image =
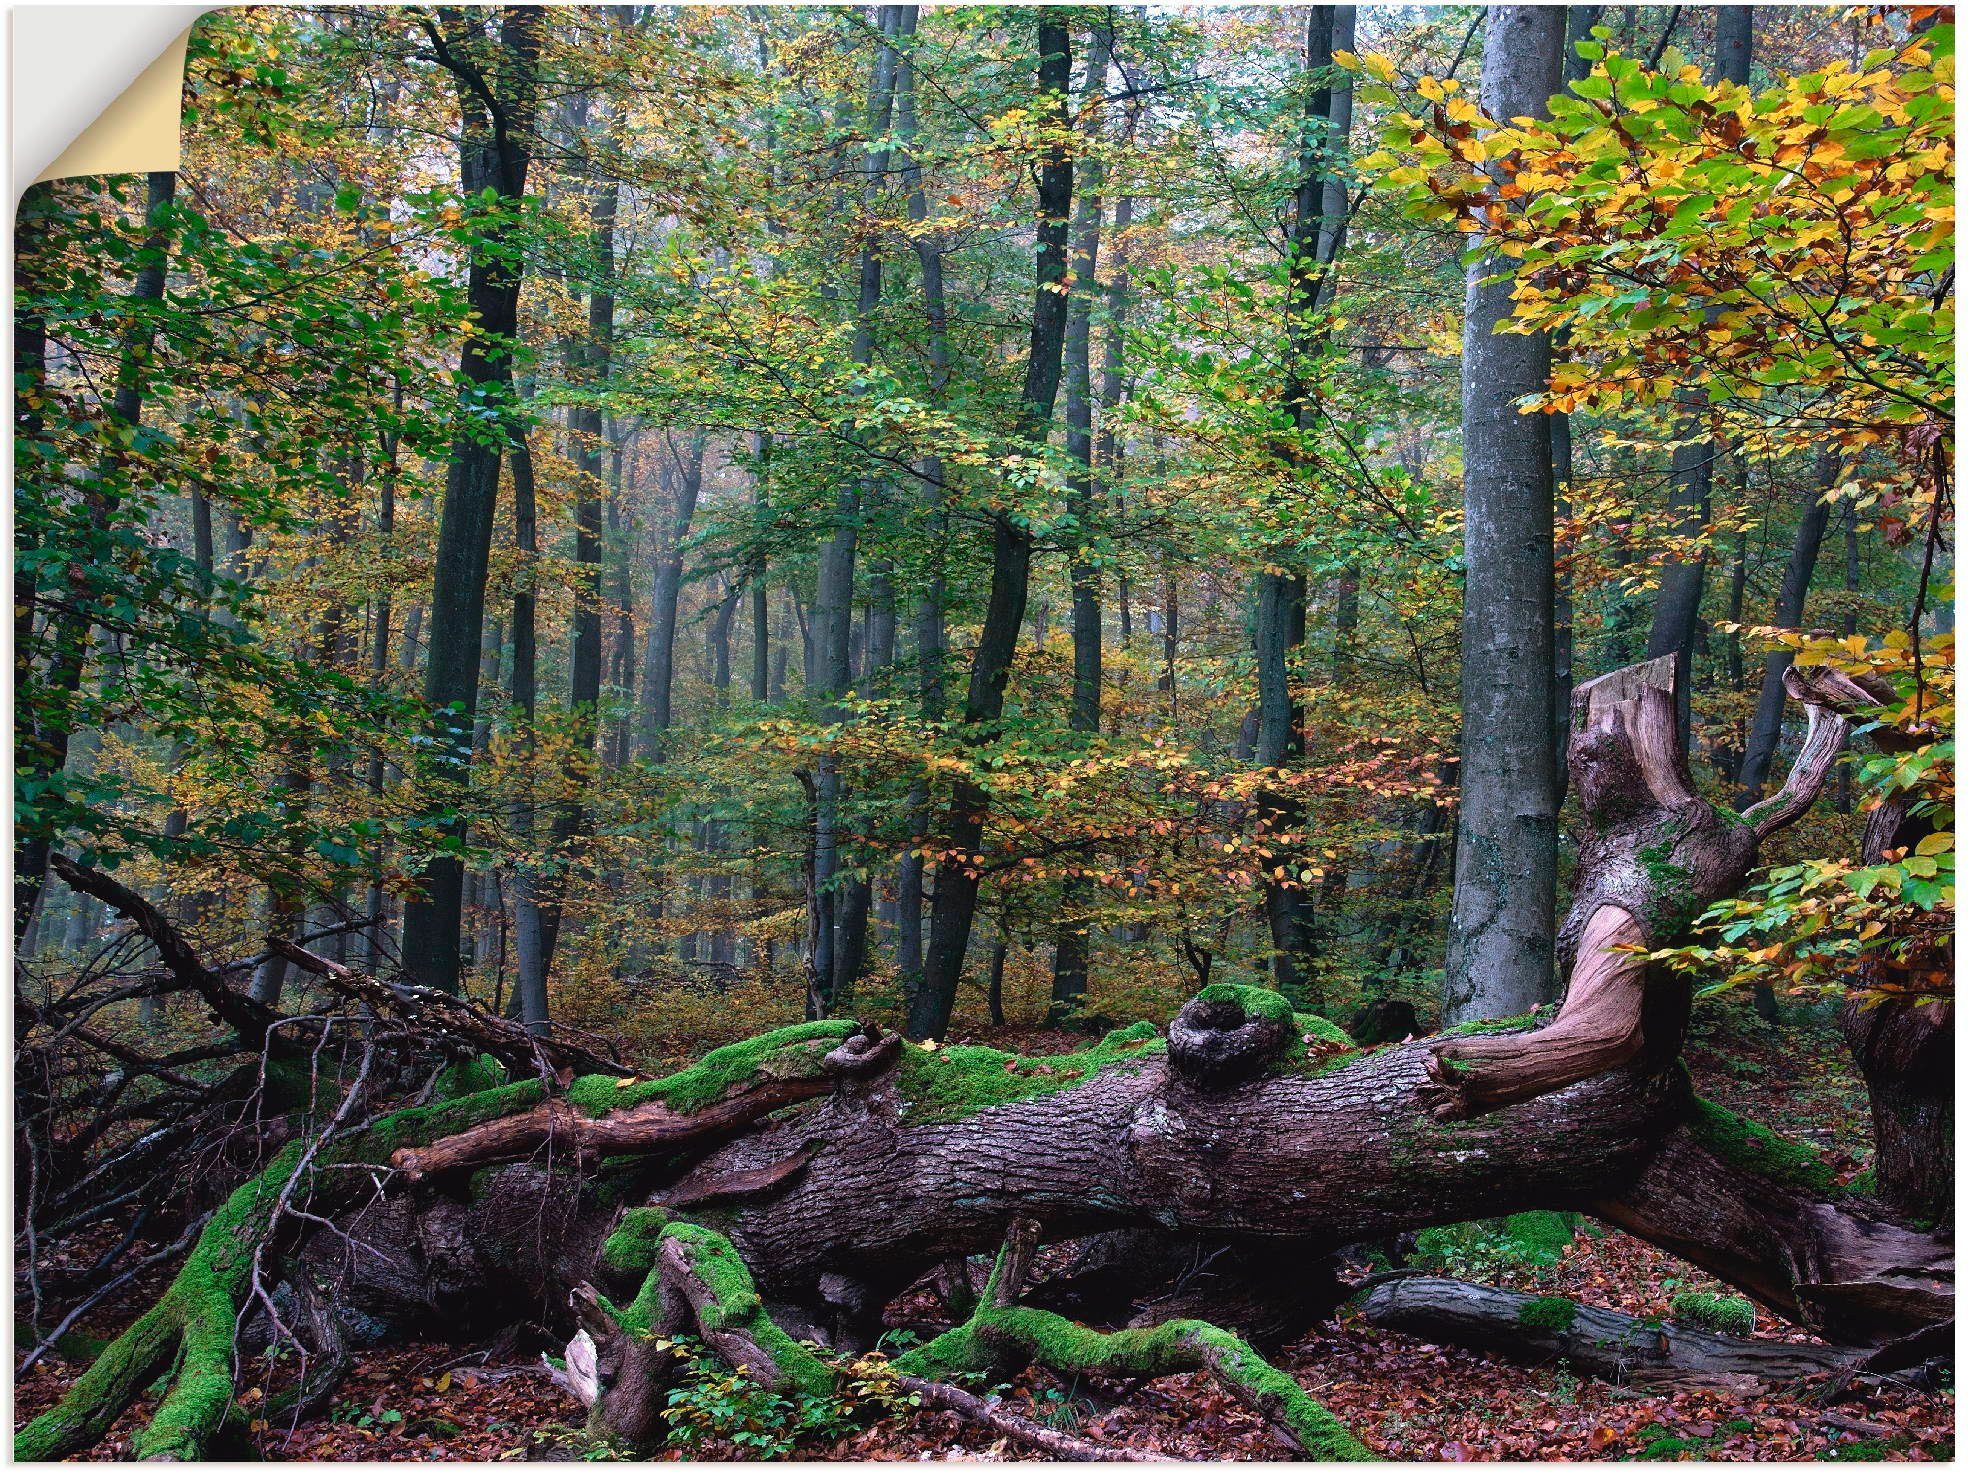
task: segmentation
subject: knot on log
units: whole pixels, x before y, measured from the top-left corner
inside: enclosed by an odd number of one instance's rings
[[[860,1023],[841,1043],[823,1056],[822,1067],[827,1073],[846,1078],[862,1077],[881,1070],[893,1062],[899,1051],[900,1036],[895,1034],[884,1035],[879,1026],[873,1023]]]
[[[1168,1029],[1168,1060],[1179,1076],[1197,1087],[1224,1088],[1258,1077],[1291,1041],[1295,1026],[1289,1002],[1282,994],[1262,988],[1218,984],[1207,987],[1182,1008]]]

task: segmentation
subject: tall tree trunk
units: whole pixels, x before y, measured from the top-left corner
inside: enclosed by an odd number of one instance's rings
[[[1099,735],[1102,677],[1102,614],[1099,566],[1094,555],[1099,514],[1094,476],[1094,413],[1091,340],[1104,203],[1102,166],[1096,152],[1082,166],[1074,218],[1071,269],[1072,292],[1062,353],[1066,450],[1073,467],[1068,482],[1068,510],[1074,524],[1070,579],[1072,599],[1073,680],[1069,726],[1083,737]],[[1088,982],[1090,918],[1085,914],[1091,891],[1085,878],[1069,877],[1061,885],[1061,912],[1055,935],[1050,1014],[1057,1021],[1084,1004]],[[1079,127],[1091,139],[1097,139],[1102,127],[1114,31],[1113,7],[1104,7],[1092,25]]]
[[[928,396],[931,403],[941,403],[949,382],[948,312],[943,279],[943,253],[947,247],[939,232],[922,229],[929,215],[921,166],[913,148],[917,131],[916,76],[912,48],[903,50],[897,73],[896,120],[902,176],[907,190],[906,205],[921,279],[928,364]],[[921,713],[926,722],[943,719],[946,652],[944,548],[950,524],[944,502],[944,469],[940,456],[926,455],[918,464],[922,513],[928,525],[928,565],[915,610],[914,630]],[[921,850],[929,831],[931,798],[926,782],[913,785],[908,798],[912,845],[899,864],[897,876],[897,967],[908,995],[921,983],[924,965],[923,932],[925,863]],[[919,7],[901,6],[897,33],[906,44],[914,38]]]
[[[673,462],[674,511],[668,524],[660,530],[652,592],[651,613],[645,647],[641,718],[641,741],[644,757],[661,762],[666,738],[671,727],[676,631],[684,561],[683,545],[689,535],[701,491],[707,436],[702,430],[692,432],[687,451],[679,456],[673,437],[667,437],[667,448]]]
[[[1575,678],[1575,641],[1572,573],[1567,558],[1554,572],[1554,596],[1552,720],[1555,740],[1561,750],[1569,720],[1570,698]],[[1549,415],[1553,487],[1557,517],[1564,518],[1571,515],[1570,488],[1574,473],[1573,435],[1569,414]],[[1590,33],[1603,7],[1595,5],[1568,6],[1560,81],[1566,87],[1590,74],[1592,62],[1576,53],[1576,45],[1591,40]],[[1569,777],[1564,762],[1556,764],[1557,806],[1563,807]],[[1562,333],[1553,340],[1554,351],[1562,352],[1570,333]]]
[[[809,958],[809,1011],[822,1017],[851,994],[865,955],[866,893],[843,894],[839,858],[842,784],[837,758],[824,750],[815,764],[813,787],[815,804],[813,866],[808,885],[814,951]],[[842,478],[834,513],[834,531],[820,553],[814,609],[818,670],[811,692],[825,721],[838,722],[846,718],[838,700],[853,685],[853,598],[863,493],[873,488],[851,476]],[[881,6],[876,13],[881,38],[873,57],[864,118],[868,138],[883,139],[890,128],[896,89],[898,7]],[[883,254],[880,240],[872,232],[859,255],[855,326],[850,352],[853,362],[864,370],[871,365],[883,282]],[[866,153],[862,189],[863,216],[873,215],[889,162],[886,148]]]
[[[1036,108],[1062,140],[1048,146],[1038,171],[1036,280],[1027,363],[1015,440],[1019,449],[1030,454],[1045,440],[1059,389],[1067,309],[1065,287],[1074,166],[1062,139],[1069,125],[1068,99],[1071,71],[1070,11],[1048,6],[1037,12],[1035,29],[1039,55]],[[924,982],[909,1006],[908,1032],[917,1039],[940,1038],[947,1030],[970,938],[981,877],[976,859],[982,839],[989,795],[972,782],[956,782],[942,833],[948,856],[939,864]],[[963,715],[966,738],[973,743],[989,742],[999,719],[1028,593],[1032,534],[1005,509],[992,513],[992,573],[985,617],[974,655]]]
[[[750,679],[750,695],[753,703],[764,704],[770,700],[769,664],[771,647],[768,571],[766,558],[761,551],[749,569],[752,635]],[[770,467],[773,436],[763,431],[754,435],[754,472],[753,499],[756,534],[763,536],[771,502]]]
[[[46,704],[47,717],[20,741],[15,760],[17,780],[37,795],[66,768],[73,720],[61,707],[80,690],[94,621],[97,543],[108,528],[110,511],[101,482],[130,451],[133,431],[141,424],[146,394],[145,363],[158,327],[150,308],[164,300],[170,257],[170,213],[176,193],[176,173],[154,171],[146,180],[146,231],[139,265],[128,296],[131,304],[108,418],[125,432],[110,436],[112,462],[81,489],[79,527],[86,541],[67,549],[65,605],[50,614],[46,634],[49,650],[45,669],[28,677],[53,699]],[[43,888],[56,834],[27,804],[17,804],[14,891],[16,945],[23,940]],[[33,388],[45,380],[46,326],[30,313],[16,328],[15,364]],[[40,268],[37,239],[45,229],[36,219],[50,197],[38,189],[24,201],[18,214],[16,244],[27,248],[18,282],[31,286],[30,273]],[[39,411],[22,404],[17,410],[16,432],[30,440],[40,427]],[[18,662],[32,645],[29,611],[30,641],[16,650]],[[34,608],[37,590],[29,591],[26,609]],[[17,573],[17,625],[22,616]]]
[[[530,765],[511,821],[521,856],[513,867],[512,886],[514,894],[515,1008],[517,1016],[534,1034],[545,1035],[549,1024],[548,974],[549,954],[539,899],[539,879],[529,852],[537,826],[530,769],[538,699],[536,589],[538,568],[537,500],[530,446],[522,429],[512,451],[515,537],[521,561],[512,604],[513,658],[511,689],[514,720],[522,732],[523,756]]]
[[[598,737],[603,655],[602,537],[605,443],[602,411],[596,403],[579,403],[570,408],[567,425],[573,445],[576,480],[575,519],[575,560],[579,573],[575,590],[570,667],[569,710],[573,720],[573,750],[567,777],[572,795],[555,807],[550,838],[562,879],[540,903],[540,966],[550,974],[562,920],[562,898],[570,846],[585,832],[588,819],[581,795]],[[588,304],[587,341],[579,345],[577,384],[592,394],[605,391],[611,370],[615,310],[614,277],[614,234],[620,187],[612,180],[596,187],[590,194],[592,281]],[[577,128],[586,129],[587,107],[579,106]]]
[[[1495,333],[1512,311],[1509,282],[1486,283],[1496,266],[1485,261],[1468,267],[1462,371],[1466,572],[1462,629],[1462,763],[1454,893],[1445,981],[1444,1020],[1450,1022],[1524,1012],[1552,995],[1557,824],[1556,744],[1552,724],[1554,585],[1550,425],[1543,415],[1518,413],[1517,400],[1546,388],[1551,350],[1545,337]],[[1491,6],[1488,11],[1480,103],[1489,117],[1542,116],[1559,83],[1565,11],[1559,7]]]
[[[1294,437],[1285,446],[1285,462],[1297,471],[1304,459],[1299,439],[1317,420],[1309,363],[1318,336],[1314,323],[1327,263],[1319,258],[1322,232],[1336,249],[1340,227],[1326,212],[1334,102],[1330,78],[1337,6],[1312,6],[1307,9],[1300,147],[1288,242],[1286,312],[1287,365],[1282,391],[1283,408]],[[1304,674],[1297,666],[1306,636],[1306,578],[1287,551],[1273,559],[1281,565],[1261,573],[1254,636],[1259,695],[1255,758],[1259,766],[1284,775],[1305,753],[1304,713],[1292,687]],[[1293,855],[1303,840],[1304,804],[1275,784],[1258,796],[1259,827],[1274,855],[1264,874],[1263,905],[1270,938],[1270,972],[1274,988],[1296,995],[1308,982],[1316,943],[1311,902]]]
[[[1801,631],[1805,604],[1832,508],[1826,497],[1836,489],[1842,465],[1836,452],[1828,451],[1820,459],[1817,483],[1801,516],[1781,582],[1775,613],[1775,626],[1786,630]],[[1781,731],[1784,702],[1784,675],[1795,658],[1789,649],[1776,649],[1766,655],[1763,680],[1756,709],[1745,745],[1740,774],[1739,807],[1754,801],[1763,793]]]
[[[498,416],[504,442],[511,443],[511,349],[516,333],[522,267],[505,224],[497,224],[469,254],[467,296],[476,321],[460,352],[460,416],[449,458],[433,580],[424,695],[434,714],[427,796],[435,810],[461,805],[472,762],[470,737],[477,709],[479,649],[503,444],[486,435],[483,419],[488,407]],[[448,10],[424,23],[438,62],[455,76],[464,122],[460,159],[463,195],[468,199],[494,190],[503,215],[516,210],[525,193],[535,109],[535,69],[542,38],[542,12],[529,6],[501,6],[499,44],[492,48],[479,15]],[[419,880],[420,896],[405,905],[402,964],[414,981],[452,994],[459,991],[463,861],[446,854],[427,861]],[[453,817],[440,825],[447,838],[462,840],[464,821]]]

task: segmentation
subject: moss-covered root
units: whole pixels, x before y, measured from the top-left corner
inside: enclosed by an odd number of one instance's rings
[[[833,1389],[834,1372],[824,1361],[792,1339],[767,1313],[747,1267],[729,1239],[709,1228],[675,1220],[663,1208],[647,1207],[628,1210],[603,1246],[602,1264],[616,1278],[642,1277],[635,1299],[620,1308],[590,1290],[576,1294],[576,1309],[595,1343],[602,1384],[592,1415],[606,1429],[633,1442],[647,1442],[659,1431],[653,1416],[665,1366],[639,1349],[656,1335],[695,1331],[726,1362],[745,1369],[755,1384],[772,1389],[824,1394]]]
[[[225,1419],[232,1402],[232,1345],[238,1309],[249,1289],[254,1250],[283,1191],[304,1161],[304,1146],[298,1141],[277,1155],[265,1171],[236,1190],[206,1225],[182,1268],[159,1302],[105,1348],[60,1402],[15,1434],[14,1455],[20,1461],[56,1460],[92,1445],[162,1372],[170,1371],[168,1390],[148,1426],[133,1440],[132,1455],[141,1458],[196,1459]],[[420,1143],[539,1102],[540,1086],[529,1081],[388,1115],[317,1156],[307,1172],[317,1212],[325,1208],[323,1166],[332,1163],[375,1163],[399,1145]]]
[[[1059,1315],[1013,1303],[1037,1238],[1029,1223],[1015,1223],[973,1318],[894,1361],[901,1375],[937,1379],[963,1372],[984,1370],[1021,1357],[1066,1374],[1095,1374],[1140,1378],[1205,1370],[1311,1459],[1322,1461],[1374,1461],[1374,1456],[1345,1425],[1237,1335],[1205,1321],[1181,1318],[1154,1327],[1105,1333],[1079,1325]]]
[[[168,1390],[149,1423],[135,1438],[130,1451],[136,1459],[196,1460],[225,1419],[232,1402],[232,1348],[237,1306],[248,1285],[254,1244],[278,1190],[296,1164],[296,1153],[290,1150],[271,1169],[236,1192],[205,1227],[189,1258],[161,1300],[104,1350],[59,1404],[15,1434],[14,1455],[20,1461],[56,1460],[95,1443],[162,1371],[170,1371]]]

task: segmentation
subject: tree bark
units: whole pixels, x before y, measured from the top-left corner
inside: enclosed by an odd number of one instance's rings
[[[948,311],[943,278],[943,254],[947,246],[938,233],[921,229],[929,216],[921,166],[913,149],[917,131],[916,80],[913,51],[905,49],[898,64],[896,110],[900,169],[907,189],[906,210],[914,229],[911,236],[921,276],[928,366],[927,394],[931,403],[941,403],[949,383]],[[923,513],[929,529],[928,567],[915,613],[915,646],[922,718],[931,723],[943,719],[946,647],[944,545],[948,530],[943,464],[939,456],[928,455],[918,465]],[[928,836],[931,798],[926,784],[916,783],[909,795],[911,847],[898,866],[897,968],[907,995],[920,984],[924,965],[923,922],[925,861],[921,849]],[[914,39],[919,7],[902,5],[897,35],[906,43]]]
[[[1775,626],[1790,631],[1801,631],[1806,600],[1832,509],[1827,499],[1838,484],[1841,462],[1836,454],[1828,451],[1820,461],[1818,483],[1803,511],[1781,582],[1775,614]],[[1777,648],[1766,655],[1763,679],[1756,709],[1744,747],[1738,803],[1745,806],[1762,796],[1781,731],[1784,702],[1784,675],[1794,661],[1793,651]]]
[[[865,956],[866,892],[842,893],[839,855],[842,782],[837,759],[824,749],[814,765],[814,866],[806,889],[814,912],[808,927],[816,942],[808,959],[810,1007],[824,1016],[839,999],[850,995]],[[837,495],[831,536],[820,550],[814,609],[817,668],[811,691],[824,721],[839,724],[846,716],[838,702],[854,683],[852,648],[855,573],[864,495],[873,485],[844,475]],[[881,6],[876,13],[880,37],[871,64],[864,123],[867,138],[883,139],[890,129],[896,89],[897,51],[893,42],[901,19],[896,6]],[[850,359],[863,370],[871,366],[883,286],[883,253],[879,237],[871,231],[858,256],[858,290]],[[872,215],[888,166],[887,150],[878,148],[863,157],[862,212]]]
[[[1752,1391],[1771,1382],[1784,1382],[1855,1366],[1865,1355],[1858,1349],[1728,1337],[1681,1325],[1644,1322],[1628,1314],[1444,1278],[1409,1277],[1375,1286],[1362,1305],[1362,1315],[1375,1325],[1439,1343],[1450,1343],[1533,1363],[1562,1360],[1575,1371],[1625,1384]]]
[[[1102,684],[1102,615],[1099,567],[1094,556],[1099,511],[1094,476],[1094,411],[1092,369],[1092,321],[1104,211],[1102,166],[1097,153],[1082,164],[1073,230],[1069,311],[1062,352],[1066,453],[1073,466],[1068,485],[1068,511],[1074,526],[1069,574],[1072,602],[1073,676],[1069,728],[1085,737],[1099,734]],[[1056,1020],[1070,1015],[1084,1003],[1088,982],[1089,951],[1088,886],[1085,880],[1069,877],[1061,884],[1060,919],[1055,931],[1050,1013]],[[1101,130],[1113,41],[1112,7],[1093,23],[1079,122],[1081,131],[1095,139]]]
[[[1302,132],[1288,242],[1286,309],[1287,368],[1282,386],[1282,406],[1290,434],[1283,459],[1301,473],[1304,459],[1297,437],[1310,431],[1316,418],[1307,360],[1318,335],[1312,319],[1320,300],[1325,264],[1319,257],[1322,229],[1337,243],[1337,226],[1328,226],[1326,190],[1334,93],[1325,74],[1331,69],[1337,6],[1308,8],[1304,58]],[[1276,555],[1280,565],[1261,573],[1254,639],[1259,693],[1256,762],[1281,776],[1305,754],[1304,711],[1292,688],[1304,673],[1295,666],[1306,636],[1306,580],[1286,551]],[[1296,996],[1307,983],[1315,945],[1311,902],[1293,857],[1302,840],[1303,804],[1274,786],[1259,795],[1259,830],[1274,855],[1265,868],[1263,900],[1270,941],[1272,983],[1278,990]]]
[[[1487,261],[1468,268],[1463,365],[1465,584],[1462,635],[1461,798],[1443,1016],[1448,1023],[1523,1012],[1552,995],[1556,851],[1557,749],[1552,723],[1554,583],[1550,424],[1543,415],[1518,413],[1517,400],[1545,389],[1551,361],[1547,339],[1494,331],[1512,313],[1509,282],[1483,284],[1496,265]],[[1491,6],[1488,13],[1481,88],[1482,109],[1489,117],[1542,116],[1558,84],[1566,14],[1562,7]]]
[[[674,514],[661,532],[656,559],[649,630],[645,645],[641,731],[643,755],[654,762],[662,759],[664,743],[671,727],[676,631],[684,561],[683,544],[688,537],[701,492],[707,435],[700,430],[692,434],[687,452],[679,455],[673,438],[666,443],[673,462]]]
[[[912,1038],[937,1038],[946,1033],[969,942],[981,877],[977,864],[989,796],[972,781],[958,781],[942,829],[948,856],[939,863],[924,981],[911,1000],[907,1025]],[[1038,171],[1036,281],[1027,364],[1015,443],[1027,452],[1045,439],[1059,389],[1067,305],[1064,287],[1074,168],[1062,141],[1049,146]],[[1005,509],[992,513],[992,573],[985,619],[974,654],[963,718],[966,739],[976,745],[990,740],[999,718],[1026,603],[1032,553],[1032,533]],[[1071,71],[1069,16],[1064,10],[1048,7],[1037,12],[1038,84],[1039,103],[1062,138],[1068,125],[1067,96]]]
[[[469,256],[467,294],[476,321],[459,354],[460,422],[451,445],[434,573],[424,696],[433,713],[431,787],[459,794],[472,764],[471,737],[477,705],[487,572],[504,444],[488,440],[481,421],[488,407],[497,413],[502,437],[510,443],[511,357],[522,278],[519,257],[509,249],[509,226],[494,225]],[[494,190],[503,212],[516,209],[525,193],[536,102],[535,70],[542,40],[542,12],[527,6],[501,7],[499,42],[491,48],[481,20],[450,9],[424,22],[436,59],[456,80],[464,122],[460,154],[462,191],[467,198]],[[459,990],[463,870],[461,859],[441,855],[428,861],[420,877],[420,895],[404,906],[403,970],[421,983],[452,994]],[[462,838],[463,820],[453,818],[440,826],[448,838]]]

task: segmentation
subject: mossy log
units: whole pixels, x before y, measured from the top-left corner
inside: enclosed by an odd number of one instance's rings
[[[309,1158],[290,1154],[231,1198],[162,1302],[106,1351],[60,1405],[18,1433],[18,1457],[58,1457],[91,1443],[176,1355],[172,1387],[136,1450],[196,1457],[230,1408],[233,1328],[261,1267],[298,1264],[367,1323],[417,1334],[473,1334],[544,1304],[587,1332],[604,1416],[646,1439],[664,1380],[648,1330],[688,1326],[767,1382],[817,1386],[831,1372],[800,1340],[859,1351],[879,1333],[884,1307],[932,1268],[1006,1243],[1133,1229],[1315,1263],[1346,1244],[1457,1221],[1539,1209],[1590,1211],[1707,1268],[1774,1312],[1845,1345],[1880,1345],[1952,1317],[1951,1238],[1898,1218],[1887,1205],[1837,1189],[1813,1155],[1696,1100],[1677,1057],[1690,998],[1685,980],[1622,966],[1619,1001],[1638,1021],[1611,1054],[1554,1024],[1356,1050],[1339,1030],[1263,988],[1208,986],[1163,1031],[1140,1023],[1073,1054],[1031,1058],[978,1047],[921,1048],[846,1020],[809,1023],[736,1044],[662,1079],[533,1079],[390,1115]],[[982,1314],[908,1369],[1029,1355],[1064,1368],[1148,1374],[1207,1367],[1304,1447],[1335,1455],[1347,1438],[1240,1338],[1194,1319],[1101,1334],[1002,1291]],[[1694,903],[1666,887],[1672,872],[1718,861],[1712,844],[1679,844],[1730,825],[1704,803],[1651,870],[1642,860],[1665,820],[1653,786],[1613,764],[1573,762],[1597,824],[1580,885],[1603,904],[1617,904],[1658,941],[1662,909]],[[1642,667],[1608,706],[1588,689],[1583,741],[1611,742],[1636,773],[1659,775],[1659,752],[1629,739],[1632,708],[1659,706],[1663,689]],[[1790,814],[1794,782],[1769,815]]]
[[[1854,1367],[1864,1358],[1864,1350],[1725,1336],[1677,1322],[1654,1322],[1556,1297],[1541,1297],[1441,1277],[1415,1276],[1378,1284],[1368,1294],[1360,1310],[1372,1324],[1434,1342],[1496,1352],[1518,1361],[1544,1365],[1561,1359],[1576,1372],[1624,1384],[1719,1387],[1742,1390],[1771,1382],[1786,1382]]]

